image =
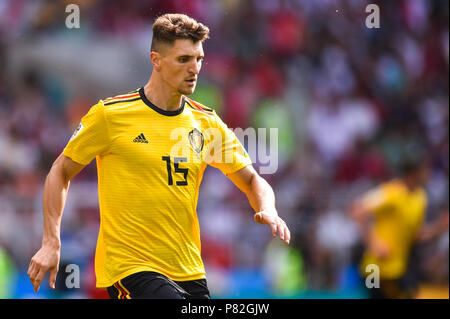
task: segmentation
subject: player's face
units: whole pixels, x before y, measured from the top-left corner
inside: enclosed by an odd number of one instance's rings
[[[430,176],[431,170],[429,164],[427,163],[422,166],[418,172],[418,178],[419,182],[421,185],[425,185],[428,181]]]
[[[201,68],[204,55],[203,47],[201,40],[195,43],[188,39],[178,39],[172,44],[174,45],[168,47],[162,55],[160,67],[160,71],[162,79],[168,85],[181,94],[188,95],[194,92],[197,82],[199,72]]]

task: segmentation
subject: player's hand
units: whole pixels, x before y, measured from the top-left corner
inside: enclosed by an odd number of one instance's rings
[[[448,208],[447,210],[442,216],[439,221],[440,226],[445,229],[449,227],[449,213]]]
[[[285,222],[280,218],[275,210],[267,210],[256,213],[254,216],[254,219],[257,223],[270,225],[273,237],[276,237],[278,233],[281,240],[282,240],[287,244],[289,244],[290,238],[290,232]]]
[[[382,260],[387,258],[389,257],[391,253],[391,249],[389,245],[381,239],[379,238],[373,238],[370,246],[370,250],[373,255]]]
[[[38,292],[40,286],[43,278],[48,270],[50,273],[49,284],[51,288],[55,289],[55,285],[57,273],[59,268],[60,254],[60,249],[47,245],[43,245],[39,251],[33,256],[30,263],[29,268],[27,273],[34,287],[34,293]]]

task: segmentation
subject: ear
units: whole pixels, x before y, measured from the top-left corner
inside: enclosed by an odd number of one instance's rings
[[[159,71],[160,71],[161,65],[161,61],[162,57],[161,54],[155,51],[151,51],[150,56],[151,62],[153,66],[154,70]]]

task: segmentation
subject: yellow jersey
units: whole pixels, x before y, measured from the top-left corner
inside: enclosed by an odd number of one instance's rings
[[[88,165],[94,157],[97,163],[100,224],[95,260],[97,287],[109,287],[122,278],[140,271],[152,271],[160,273],[176,281],[185,281],[206,278],[201,254],[200,231],[196,210],[199,188],[205,168],[209,165],[219,168],[226,176],[252,164],[248,154],[233,132],[222,121],[214,111],[184,96],[180,108],[174,111],[162,110],[150,102],[141,88],[130,93],[102,100],[92,107],[84,117],[62,153],[77,163]]]
[[[390,249],[390,253],[388,257],[384,259],[380,259],[369,252],[365,253],[362,259],[362,270],[363,275],[368,264],[374,264],[378,266],[380,271],[380,278],[385,279],[398,279],[404,274],[407,268],[410,250],[414,242],[415,238],[424,218],[427,201],[427,197],[423,188],[418,188],[411,192],[401,179],[395,179],[381,185],[373,190],[369,191],[363,198],[363,204],[364,208],[373,213],[375,231],[376,235],[388,245]]]

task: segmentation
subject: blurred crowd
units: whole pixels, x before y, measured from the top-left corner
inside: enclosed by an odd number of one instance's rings
[[[30,259],[40,246],[42,233],[42,196],[44,180],[53,162],[63,149],[83,114],[100,99],[131,91],[145,84],[152,70],[148,55],[151,39],[151,26],[156,16],[169,12],[185,13],[210,26],[211,38],[204,45],[206,56],[198,87],[192,98],[216,110],[231,128],[278,128],[278,171],[264,176],[275,189],[278,213],[285,218],[294,238],[288,248],[272,238],[268,228],[254,223],[252,210],[245,196],[217,170],[208,168],[201,186],[198,207],[202,236],[202,251],[212,296],[220,297],[365,297],[359,286],[357,266],[361,251],[360,236],[348,213],[349,203],[375,185],[397,176],[402,159],[420,149],[431,156],[432,174],[427,186],[428,204],[426,221],[432,221],[448,210],[449,146],[449,21],[449,2],[420,0],[383,1],[295,0],[163,0],[117,0],[52,1],[0,0],[0,298],[67,297],[95,298],[105,297],[104,292],[94,288],[93,260],[99,224],[95,160],[72,181],[63,219],[60,280],[55,293],[43,286],[39,295],[34,295],[26,274]],[[443,236],[414,248],[412,274],[419,283],[448,287],[448,232]],[[66,289],[64,283],[66,264],[79,264],[82,276],[80,289]],[[70,3],[79,3],[81,16],[79,29],[67,29],[65,7]],[[367,28],[365,7],[372,2],[380,6],[380,28]],[[264,165],[254,158],[255,168]]]

